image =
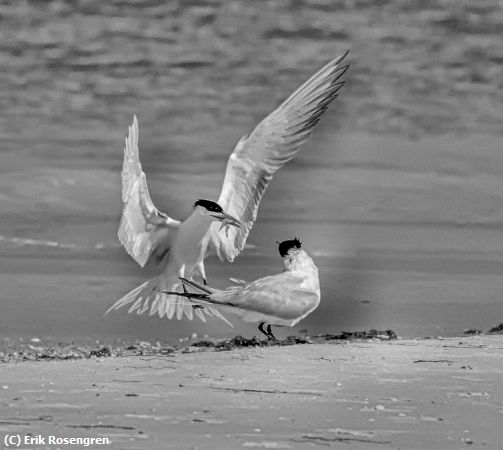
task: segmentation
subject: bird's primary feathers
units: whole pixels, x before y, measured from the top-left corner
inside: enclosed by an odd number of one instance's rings
[[[125,140],[122,176],[122,194],[123,210],[118,232],[119,240],[132,258],[142,267],[146,264],[152,253],[163,247],[169,250],[180,225],[179,221],[172,219],[160,211],[154,206],[149,193],[145,174],[142,169],[139,158],[138,143],[138,123],[135,115]]]
[[[310,136],[313,128],[318,122],[330,103],[337,97],[339,91],[345,82],[340,80],[350,65],[340,66],[348,51],[323,67],[295,91],[275,110],[257,125],[250,135],[242,137],[236,146],[228,161],[224,181],[218,202],[225,210],[237,218],[244,225],[239,229],[230,229],[227,237],[219,233],[215,224],[210,229],[210,245],[222,260],[232,261],[243,250],[250,231],[256,219],[260,201],[275,172],[295,156],[300,147]]]
[[[259,123],[253,131],[238,142],[228,161],[224,181],[218,202],[198,200],[191,215],[181,222],[158,210],[150,198],[145,175],[140,164],[138,145],[138,123],[135,116],[125,141],[124,160],[122,174],[122,191],[123,211],[118,233],[119,240],[133,259],[142,267],[150,260],[158,267],[159,275],[138,287],[112,305],[109,311],[133,303],[128,312],[157,314],[162,317],[193,317],[193,313],[204,320],[204,315],[212,312],[211,306],[193,309],[185,298],[164,294],[169,291],[180,291],[181,285],[178,276],[190,279],[197,275],[205,281],[204,257],[215,252],[221,260],[232,261],[244,248],[250,231],[256,219],[260,201],[275,172],[296,155],[300,147],[309,137],[313,129],[328,106],[337,96],[344,83],[341,78],[350,66],[341,64],[347,52],[323,67],[293,93],[275,110]]]

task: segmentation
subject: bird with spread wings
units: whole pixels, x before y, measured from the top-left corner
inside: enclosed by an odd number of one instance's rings
[[[183,221],[175,220],[157,209],[150,198],[145,175],[140,164],[138,145],[138,123],[135,116],[125,141],[122,175],[122,193],[123,209],[118,234],[119,240],[132,258],[142,267],[150,260],[158,266],[159,274],[131,291],[111,306],[107,312],[130,304],[128,312],[157,314],[161,317],[181,319],[184,315],[191,320],[195,314],[203,321],[208,317],[215,316],[227,322],[218,310],[207,305],[194,304],[185,297],[166,293],[184,290],[179,277],[190,279],[197,276],[206,284],[204,260],[207,255],[215,252],[220,259],[232,262],[244,248],[251,229],[256,220],[260,201],[276,171],[293,158],[304,142],[310,137],[312,130],[344,84],[342,78],[349,66],[342,63],[348,51],[323,67],[296,90],[276,109],[257,125],[251,133],[241,138],[229,158],[221,192],[217,202],[203,199],[195,201],[192,213]]]

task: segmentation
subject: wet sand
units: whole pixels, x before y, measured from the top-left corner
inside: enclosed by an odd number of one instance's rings
[[[242,348],[217,352],[188,347],[185,352],[154,356],[135,356],[68,361],[7,363],[0,365],[1,382],[0,401],[2,408],[0,419],[0,435],[10,434],[70,437],[108,437],[112,445],[92,448],[199,449],[273,448],[430,449],[499,449],[503,436],[500,425],[503,412],[503,395],[501,388],[503,377],[503,340],[501,335],[422,340],[366,341],[256,348]],[[25,448],[47,448],[37,445]]]
[[[313,234],[305,234],[307,240],[322,236],[342,238],[351,234],[356,244],[352,254],[313,254],[319,268],[322,287],[322,301],[320,307],[293,329],[277,329],[278,336],[283,337],[307,329],[310,334],[367,329],[394,329],[401,338],[413,337],[462,335],[465,329],[476,328],[486,331],[501,319],[502,263],[500,233],[498,229],[413,227],[354,224],[344,225],[316,224]],[[126,310],[102,316],[114,300],[153,274],[152,269],[142,270],[118,247],[106,249],[70,249],[29,245],[8,244],[4,247],[0,259],[0,338],[9,340],[38,338],[45,342],[132,341],[136,339],[155,341],[176,340],[196,333],[200,336],[227,337],[239,334],[250,337],[257,333],[256,327],[231,318],[234,328],[215,320],[206,323],[160,319],[156,317],[128,315]],[[212,283],[218,287],[229,285],[229,277],[253,279],[282,270],[275,248],[261,246],[246,251],[232,264],[223,264],[214,259],[207,260],[207,273]],[[268,224],[258,223],[253,233],[252,242],[267,237],[272,230],[281,228],[282,223]],[[115,231],[116,222],[107,225],[111,234]],[[314,251],[323,248],[321,244],[313,243]],[[298,224],[293,228],[299,228],[307,224]]]

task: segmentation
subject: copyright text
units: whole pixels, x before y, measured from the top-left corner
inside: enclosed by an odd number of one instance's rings
[[[10,434],[6,434],[3,439],[3,443],[5,447],[11,447],[15,448],[23,446],[57,445],[64,446],[74,446],[87,447],[91,446],[108,445],[112,444],[111,439],[104,437],[64,437],[53,435],[32,435]]]

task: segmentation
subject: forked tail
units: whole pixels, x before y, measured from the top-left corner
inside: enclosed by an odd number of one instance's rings
[[[189,298],[185,298],[178,293],[179,284],[172,285],[169,292],[160,290],[159,285],[159,278],[156,277],[147,281],[134,289],[117,301],[106,311],[104,315],[108,314],[111,310],[116,310],[130,304],[128,313],[133,313],[142,314],[148,311],[150,315],[158,314],[161,318],[165,317],[171,319],[176,316],[179,321],[185,315],[189,320],[193,319],[194,313],[201,321],[206,322],[207,317],[215,316],[232,326],[222,314],[214,308],[207,306],[201,307],[192,303]]]

